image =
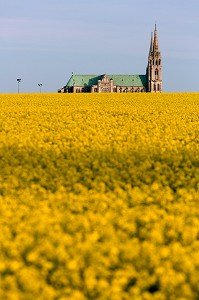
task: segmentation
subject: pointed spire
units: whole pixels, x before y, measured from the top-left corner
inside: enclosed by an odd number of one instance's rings
[[[151,41],[150,45],[149,56],[153,51],[153,32],[151,32]]]
[[[157,27],[155,23],[154,37],[154,43],[153,48],[154,46],[154,52],[158,50],[158,40]]]

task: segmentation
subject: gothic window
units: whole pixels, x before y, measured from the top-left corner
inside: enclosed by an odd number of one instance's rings
[[[153,66],[154,64],[154,59],[153,61]]]
[[[157,86],[158,91],[160,91],[160,84],[158,84],[158,88]]]
[[[159,58],[159,65],[161,65],[161,60]]]
[[[158,60],[156,60],[156,64],[158,67]]]
[[[157,80],[158,79],[158,75],[159,75],[158,69],[156,69],[155,72],[155,79]]]
[[[154,91],[156,91],[156,85],[154,83]]]

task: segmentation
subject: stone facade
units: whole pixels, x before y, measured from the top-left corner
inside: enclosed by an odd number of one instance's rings
[[[148,58],[148,63],[145,75],[109,75],[105,74],[99,75],[72,75],[67,84],[62,88],[58,90],[58,92],[69,93],[119,93],[124,92],[128,93],[137,92],[162,92],[162,65],[161,54],[159,50],[157,29],[155,24],[155,31],[151,35],[151,41],[149,53]]]
[[[151,42],[149,54],[148,59],[147,73],[148,81],[148,92],[161,92],[162,90],[162,65],[161,54],[159,50],[158,42],[158,38],[156,25],[155,24],[154,37],[152,33],[151,38]]]

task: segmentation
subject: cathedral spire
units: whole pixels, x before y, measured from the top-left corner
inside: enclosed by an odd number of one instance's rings
[[[153,32],[151,32],[151,40],[150,47],[149,54],[150,56],[153,51]]]
[[[147,72],[148,80],[148,92],[161,92],[162,90],[162,65],[161,52],[159,51],[158,38],[157,27],[155,23],[155,26],[154,31],[151,35],[151,42],[149,55],[148,60]]]
[[[154,37],[154,43],[153,48],[154,46],[154,52],[157,51],[158,51],[158,38],[157,27],[155,23]]]

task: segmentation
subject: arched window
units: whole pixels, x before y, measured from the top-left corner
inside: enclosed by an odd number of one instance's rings
[[[157,89],[159,92],[160,90],[160,84],[158,84]]]
[[[156,64],[158,67],[158,60],[156,60]]]
[[[161,65],[161,59],[159,59],[159,65]]]
[[[158,75],[159,75],[158,69],[156,69],[155,72],[155,79],[157,80],[158,79]]]
[[[156,85],[154,83],[154,90],[156,93]]]

